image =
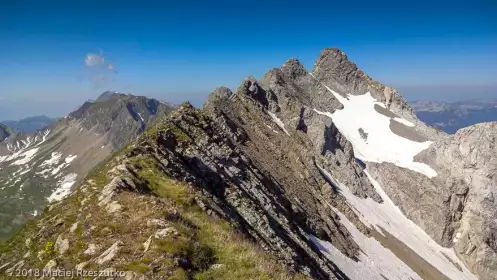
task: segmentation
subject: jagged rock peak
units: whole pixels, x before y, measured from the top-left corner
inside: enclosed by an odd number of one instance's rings
[[[220,87],[218,87],[209,95],[213,97],[224,98],[230,98],[233,93],[229,88],[222,86]]]
[[[399,93],[396,89],[386,86],[370,77],[366,74],[354,63],[350,60],[344,52],[336,48],[325,48],[321,53],[314,66],[312,73],[316,79],[336,91],[346,94],[361,95],[369,92],[378,102],[382,102],[392,112],[399,115],[412,122],[417,124],[416,130],[425,136],[430,139],[436,139],[444,137],[444,133],[436,130],[419,121],[416,117],[411,107]]]
[[[220,102],[225,102],[229,100],[229,99],[233,94],[233,93],[229,88],[222,86],[218,87],[214,90],[214,91],[210,93],[206,101],[201,108],[205,108],[209,106],[210,104],[215,105]]]
[[[326,48],[322,50],[316,62],[316,64],[320,64],[326,61],[326,60],[333,61],[340,63],[344,62],[352,64],[357,67],[355,64],[350,61],[345,53],[341,50],[333,47],[334,48]]]
[[[322,50],[316,62],[313,70],[313,74],[318,80],[328,82],[328,85],[333,87],[342,92],[361,95],[367,92],[371,92],[371,95],[391,109],[390,106],[399,107],[394,109],[409,111],[409,115],[413,114],[410,107],[395,89],[384,85],[376,81],[366,74],[354,63],[350,60],[344,52],[337,48],[327,48]]]
[[[304,66],[299,60],[295,58],[291,58],[286,62],[282,65],[281,70],[285,75],[293,79],[300,76],[306,76],[308,73]]]
[[[260,87],[259,83],[255,77],[251,76],[249,76],[243,80],[241,87],[240,87],[244,93],[251,95],[257,95],[260,91]]]
[[[346,86],[353,86],[355,90],[359,86],[355,84],[356,80],[361,79],[357,82],[367,83],[372,81],[372,79],[359,69],[356,64],[349,60],[347,56],[344,52],[337,48],[327,48],[322,50],[315,64],[313,71],[315,74],[323,71],[330,74],[340,83]]]
[[[182,103],[177,109],[171,112],[171,116],[181,115],[183,112],[187,111],[196,110],[196,109],[190,102],[186,101],[187,102]]]

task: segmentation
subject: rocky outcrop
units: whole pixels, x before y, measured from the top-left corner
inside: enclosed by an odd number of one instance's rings
[[[327,207],[320,190],[327,185],[319,173],[308,174],[309,187],[292,188],[288,183],[292,181],[296,184],[302,182],[302,186],[306,185],[299,176],[293,176],[283,179],[282,174],[292,174],[283,163],[278,170],[268,170],[269,166],[265,165],[266,160],[275,161],[276,153],[269,159],[260,158],[256,163],[252,161],[254,154],[263,151],[254,151],[253,145],[241,147],[237,145],[249,145],[247,141],[243,142],[232,141],[228,134],[218,128],[218,123],[190,106],[182,106],[179,110],[175,111],[168,120],[168,125],[158,136],[156,145],[149,146],[145,143],[137,144],[145,149],[142,153],[152,153],[163,162],[165,172],[173,177],[190,183],[200,188],[202,195],[199,204],[208,213],[227,219],[241,231],[255,239],[267,250],[272,252],[285,261],[286,265],[294,270],[302,271],[318,279],[322,279],[340,275],[340,271],[320,254],[307,237],[308,233],[315,235],[325,240],[329,240],[346,255],[354,259],[358,249],[354,242],[348,238],[346,230],[326,211]],[[231,127],[219,126],[228,129],[230,134],[245,130],[233,122]],[[254,136],[251,131],[245,131],[248,137]],[[224,118],[220,113],[217,118]],[[240,96],[245,93],[239,92]]]
[[[208,97],[207,101],[203,104],[202,108],[205,108],[211,106],[217,106],[215,105],[219,103],[226,102],[231,97],[233,93],[232,92],[229,88],[223,87],[217,87]]]

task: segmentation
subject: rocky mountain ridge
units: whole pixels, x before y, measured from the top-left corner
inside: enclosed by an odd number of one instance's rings
[[[34,133],[14,133],[0,143],[0,238],[6,238],[12,235],[24,222],[41,213],[44,206],[50,202],[59,200],[70,193],[72,186],[83,178],[85,174],[112,153],[118,150],[126,143],[132,140],[147,127],[170,112],[172,108],[154,100],[143,97],[133,96],[122,96],[113,100],[91,103],[86,103],[76,111],[50,125]]]
[[[49,207],[39,221],[28,226],[5,246],[0,253],[0,270],[8,272],[24,266],[66,269],[80,268],[126,271],[126,279],[177,279],[290,278],[281,268],[314,279],[490,279],[496,274],[492,220],[497,210],[491,198],[495,167],[493,125],[483,128],[468,128],[468,132],[454,138],[417,120],[412,109],[394,89],[380,84],[365,74],[338,49],[324,49],[310,73],[295,59],[290,59],[280,68],[272,69],[259,81],[252,77],[246,78],[235,92],[223,87],[217,88],[199,111],[186,103],[145,133],[118,155],[86,178],[73,194]],[[233,248],[207,238],[202,232],[211,224],[211,231],[222,232],[226,222],[250,243],[244,253],[258,256],[262,264],[244,258],[242,269],[236,261],[245,254],[227,256],[223,248]],[[266,257],[268,253],[277,258],[273,269],[267,269]],[[23,243],[26,249],[21,251],[14,250]],[[459,166],[450,163],[457,159]],[[88,203],[92,198],[99,203]]]

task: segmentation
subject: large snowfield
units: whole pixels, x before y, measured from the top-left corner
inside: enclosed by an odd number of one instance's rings
[[[415,127],[412,123],[393,114],[383,114],[375,109],[375,105],[388,110],[384,104],[374,99],[369,92],[362,95],[351,95],[343,96],[321,83],[336,98],[344,105],[344,109],[336,110],[332,113],[313,110],[318,113],[330,117],[340,132],[350,141],[353,146],[355,157],[366,162],[388,162],[423,174],[431,178],[437,176],[436,171],[426,164],[413,161],[414,156],[427,148],[432,141],[417,142],[396,134],[390,128],[391,121],[395,121],[409,128]],[[322,172],[329,179],[346,199],[352,209],[363,223],[383,235],[385,231],[403,243],[418,255],[450,279],[473,280],[478,279],[462,263],[451,248],[444,248],[438,244],[418,226],[406,217],[387,195],[376,180],[364,169],[366,174],[377,192],[383,199],[383,203],[378,203],[370,198],[363,199],[356,196],[350,191],[348,187],[335,180],[332,175],[322,168]],[[323,252],[331,260],[353,280],[384,279],[411,279],[421,279],[419,275],[404,263],[388,249],[372,237],[365,236],[341,213],[330,205],[340,218],[342,223],[362,250],[359,256],[359,262],[355,262],[344,255],[330,243],[319,239],[313,236],[308,236]],[[462,270],[453,264],[458,264]]]
[[[380,106],[387,110],[384,104],[375,100],[369,92],[362,95],[349,95],[345,98],[325,85],[321,84],[339,101],[343,104],[344,108],[333,113],[327,112],[323,112],[315,109],[313,110],[319,114],[325,115],[331,118],[338,129],[353,145],[355,157],[363,161],[370,162],[388,162],[423,174],[431,178],[437,176],[436,171],[426,164],[413,161],[414,156],[429,147],[432,141],[419,142],[408,139],[398,135],[393,132],[390,127],[390,123],[392,119],[400,124],[409,128],[415,126],[412,123],[399,117],[392,118],[381,113],[375,109],[375,105]],[[360,129],[368,136],[366,137],[361,136]]]

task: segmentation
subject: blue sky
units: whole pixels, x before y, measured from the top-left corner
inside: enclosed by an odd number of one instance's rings
[[[10,1],[1,5],[0,13],[0,119],[14,119],[31,115],[63,116],[88,99],[96,97],[105,90],[114,90],[155,97],[174,103],[188,100],[199,106],[211,90],[221,84],[235,89],[244,77],[252,75],[258,78],[270,69],[281,66],[288,58],[297,57],[310,71],[321,49],[334,46],[341,49],[368,74],[379,81],[397,88],[410,100],[422,99],[455,100],[477,97],[497,97],[497,6],[491,0],[483,1],[348,1],[243,1]],[[97,67],[85,67],[84,59],[89,52],[105,57],[105,65],[112,64],[118,73]],[[95,79],[105,79],[96,84]]]

